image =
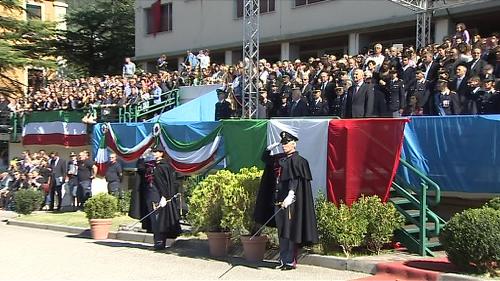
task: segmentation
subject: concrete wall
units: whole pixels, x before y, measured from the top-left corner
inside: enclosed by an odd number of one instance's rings
[[[190,48],[196,50],[202,47],[212,49],[231,47],[240,48],[243,36],[242,27],[242,19],[236,18],[236,1],[228,0],[164,1],[162,3],[173,2],[173,31],[159,33],[155,36],[146,34],[146,21],[144,9],[149,8],[154,1],[150,0],[136,1],[136,55],[137,59],[147,59],[164,52],[175,55],[184,54],[186,49]],[[300,37],[327,34],[334,32],[344,32],[369,26],[385,24],[396,21],[408,21],[413,20],[410,11],[388,1],[361,0],[334,0],[294,8],[294,1],[276,1],[276,7],[275,12],[262,14],[260,18],[261,30],[261,43],[289,40]]]

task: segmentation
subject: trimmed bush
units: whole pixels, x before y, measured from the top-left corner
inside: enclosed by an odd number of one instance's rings
[[[332,247],[337,246],[341,247],[345,255],[349,257],[354,247],[361,246],[367,232],[368,222],[365,217],[361,214],[359,208],[350,208],[346,205],[342,204],[337,208],[334,204],[330,202],[321,194],[316,201],[316,212],[318,229],[324,253],[329,251]]]
[[[500,197],[496,197],[487,202],[485,206],[491,208],[496,209],[494,210],[500,211]]]
[[[24,190],[25,189],[16,191],[14,194],[13,200],[15,205],[15,212],[26,215],[31,213],[36,210],[39,210],[41,206],[44,201],[44,196],[42,192],[38,190],[34,190],[30,189]]]
[[[93,196],[86,201],[84,205],[84,211],[88,219],[107,219],[115,217],[118,210],[118,200],[113,196],[106,193],[100,193]]]
[[[439,239],[451,262],[461,269],[467,271],[471,271],[481,273],[489,272],[494,275],[500,264],[500,212],[492,208],[482,208],[478,209],[472,209],[466,210],[459,214],[454,215],[446,225],[441,233]]]
[[[368,222],[367,232],[365,237],[364,244],[369,251],[379,254],[383,246],[391,241],[395,230],[403,226],[404,224],[404,218],[396,209],[392,203],[383,203],[379,197],[375,196],[367,197],[363,196],[353,204],[353,208],[359,208],[359,212]]]

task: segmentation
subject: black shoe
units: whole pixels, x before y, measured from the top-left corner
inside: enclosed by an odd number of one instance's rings
[[[275,269],[277,269],[282,270],[285,266],[285,264],[281,263],[279,264],[281,265],[276,266]]]
[[[292,265],[285,264],[285,265],[280,269],[284,271],[291,270],[295,269],[296,267]]]

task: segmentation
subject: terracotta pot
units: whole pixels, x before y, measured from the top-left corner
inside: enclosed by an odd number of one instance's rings
[[[229,248],[230,244],[230,240],[231,234],[228,232],[208,232],[207,235],[208,236],[209,248],[210,255],[216,257],[226,256],[228,253]]]
[[[89,222],[90,222],[91,230],[91,237],[94,239],[99,240],[103,240],[108,238],[108,234],[111,226],[112,224],[112,219],[90,219]]]
[[[263,261],[266,250],[266,247],[268,239],[268,237],[264,235],[261,236],[256,236],[251,240],[250,241],[251,236],[241,236],[240,238],[243,246],[245,259],[249,261]]]

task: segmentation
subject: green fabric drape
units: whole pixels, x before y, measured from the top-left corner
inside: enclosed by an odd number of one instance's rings
[[[161,133],[163,137],[169,148],[182,152],[188,152],[200,149],[202,147],[214,141],[214,140],[221,130],[222,126],[219,126],[206,136],[196,141],[187,143],[181,142],[176,140],[169,135],[164,125],[161,125]]]
[[[264,164],[261,159],[262,154],[267,145],[267,124],[268,120],[222,120],[222,132],[224,139],[225,150],[227,155],[227,168],[233,172],[237,172],[242,168],[256,166],[259,168],[264,168]]]

